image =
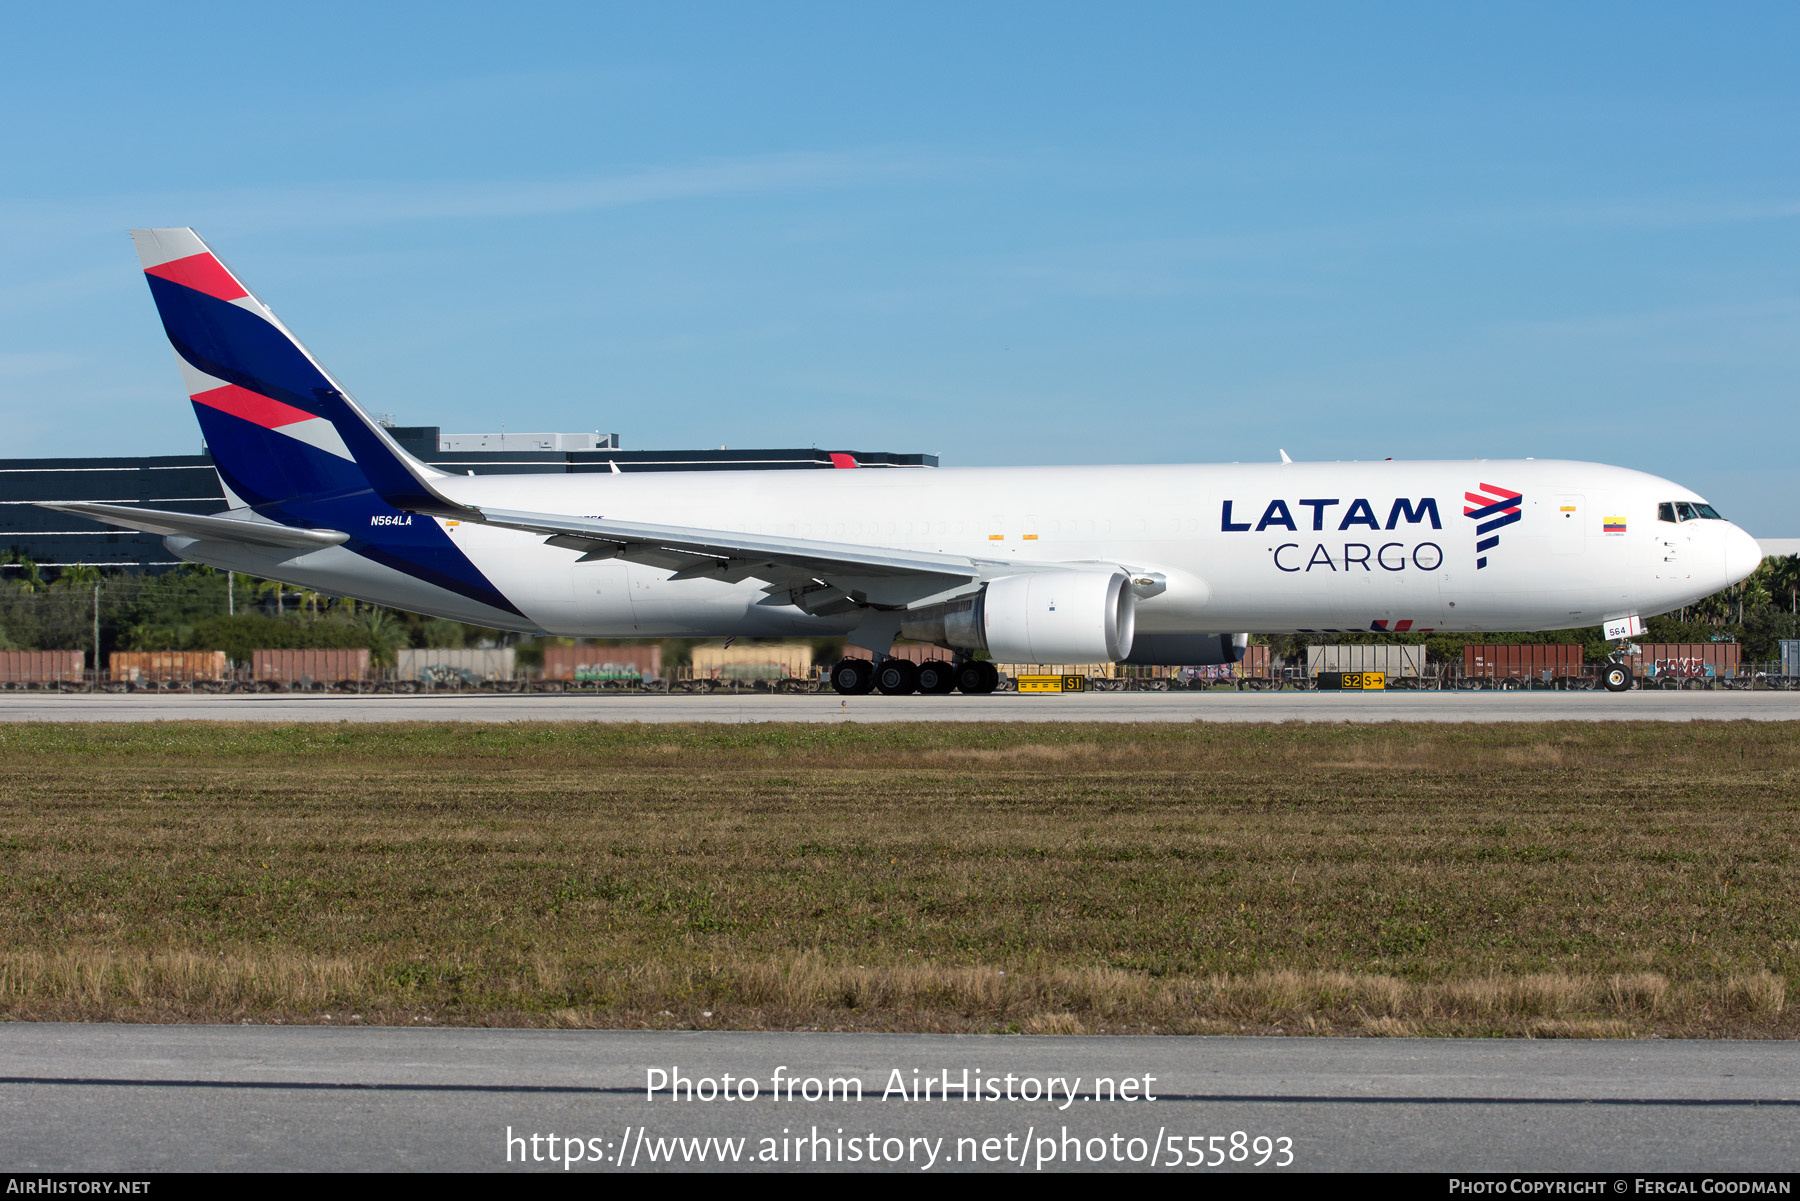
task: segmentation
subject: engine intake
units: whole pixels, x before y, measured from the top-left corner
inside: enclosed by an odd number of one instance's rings
[[[1118,662],[1131,654],[1135,631],[1136,601],[1129,576],[1120,571],[1068,571],[1020,574],[993,580],[975,595],[907,614],[900,631],[902,637],[985,653],[999,662],[1052,663]]]

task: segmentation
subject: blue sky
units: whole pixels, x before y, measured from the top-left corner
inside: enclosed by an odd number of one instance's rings
[[[1792,447],[1800,376],[1800,5],[988,4],[899,5],[474,6],[37,5],[9,10],[0,97],[0,456],[192,451],[199,438],[123,230],[135,224],[196,226],[370,409],[453,430],[616,429],[629,447],[804,446],[938,451],[947,465],[1304,458],[1574,456],[1637,466],[1691,484],[1761,536],[1800,534],[1800,464]]]

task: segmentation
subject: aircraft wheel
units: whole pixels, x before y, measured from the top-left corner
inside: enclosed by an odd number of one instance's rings
[[[952,691],[956,686],[955,672],[951,664],[937,660],[931,660],[920,664],[917,670],[918,691],[927,695],[944,695]]]
[[[889,657],[874,668],[874,685],[883,695],[893,696],[909,695],[918,689],[918,670],[915,664],[907,660]]]
[[[1603,670],[1601,678],[1603,687],[1610,692],[1622,692],[1630,689],[1634,681],[1633,673],[1629,667],[1621,664],[1610,664]]]
[[[997,669],[989,662],[972,660],[964,663],[956,669],[955,678],[956,687],[965,694],[971,695],[992,693],[998,687],[999,679]]]
[[[874,665],[868,660],[846,658],[839,661],[832,669],[831,680],[834,690],[843,695],[864,695],[873,690],[875,684],[874,675]]]

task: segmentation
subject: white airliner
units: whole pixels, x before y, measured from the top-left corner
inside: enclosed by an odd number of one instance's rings
[[[1762,558],[1757,542],[1685,487],[1638,471],[1577,461],[1505,460],[950,469],[452,476],[405,453],[190,228],[132,231],[148,282],[231,507],[212,517],[86,502],[47,506],[163,536],[180,558],[422,613],[509,630],[592,637],[844,635],[875,658],[839,662],[831,676],[839,692],[992,692],[997,662],[1215,664],[1239,659],[1250,633],[1328,631],[1521,631],[1603,625],[1613,639],[1642,633],[1641,617],[1679,607],[1745,578]],[[914,666],[886,655],[898,635],[954,648],[954,660]],[[1607,686],[1629,687],[1629,670],[1614,664]]]

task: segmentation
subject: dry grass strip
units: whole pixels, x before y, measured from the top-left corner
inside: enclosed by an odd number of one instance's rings
[[[0,726],[0,1016],[22,1019],[218,1020],[1062,1032],[1257,1032],[1585,1037],[1800,1034],[1786,994],[1800,964],[1800,737],[1789,723],[1622,725],[1610,726],[437,726]]]
[[[1786,1009],[1785,982],[1768,973],[1676,986],[1660,975],[1594,977],[1539,975],[1427,983],[1341,972],[1268,971],[1250,975],[1162,979],[1115,969],[1068,969],[1046,972],[939,966],[842,967],[805,954],[779,962],[760,961],[684,970],[658,965],[588,973],[547,961],[490,982],[480,1014],[500,1025],[906,1028],[1072,1033],[1153,1030],[1186,1033],[1286,1032],[1376,1035],[1501,1034],[1540,1037],[1623,1037],[1677,1024],[1698,1029],[1727,1022],[1734,1030],[1781,1030]],[[441,1018],[442,1000],[382,963],[241,954],[210,957],[187,952],[124,952],[15,953],[0,959],[0,1006],[17,1018],[129,1020],[241,1020],[405,1022]],[[570,1002],[544,1009],[545,997]]]

